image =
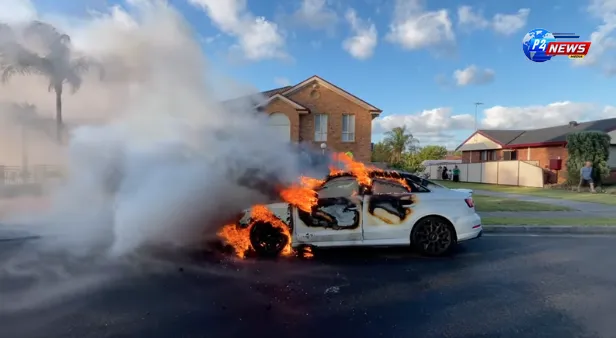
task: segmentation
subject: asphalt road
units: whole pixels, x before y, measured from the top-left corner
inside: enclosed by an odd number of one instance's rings
[[[48,266],[50,271],[31,276],[11,264],[9,258],[30,250],[37,242],[0,242],[0,338],[59,337],[67,338],[122,337],[380,337],[616,337],[616,257],[616,237],[564,237],[491,236],[463,245],[455,257],[440,259],[421,258],[400,250],[362,250],[317,252],[312,260],[286,259],[275,262],[250,260],[237,262],[211,255],[176,259],[141,268],[138,272],[125,266],[72,263],[67,269],[51,268],[63,257],[40,257],[39,267]],[[65,277],[64,282],[55,285],[40,283],[41,275],[57,279],[59,270]],[[43,299],[49,301],[43,305],[18,312],[14,306],[38,304]],[[51,291],[64,297],[44,298]],[[70,296],[76,288],[82,292]]]

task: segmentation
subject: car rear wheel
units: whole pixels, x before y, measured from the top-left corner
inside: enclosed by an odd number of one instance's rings
[[[435,216],[430,216],[422,219],[414,225],[411,235],[411,243],[412,247],[422,254],[429,256],[442,256],[448,254],[455,246],[457,242],[456,238],[455,229],[449,221],[441,217]]]
[[[252,247],[259,256],[272,257],[278,256],[288,243],[288,238],[283,234],[282,230],[273,226],[269,223],[263,222],[258,222],[251,227],[250,235],[250,239]]]

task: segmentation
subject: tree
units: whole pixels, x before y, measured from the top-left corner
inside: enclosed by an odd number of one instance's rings
[[[567,135],[567,145],[568,157],[566,165],[567,167],[567,183],[571,185],[578,185],[580,177],[580,169],[586,161],[592,162],[594,167],[593,174],[593,179],[598,187],[601,183],[601,181],[609,176],[610,170],[608,164],[610,149],[611,137],[604,132],[598,131],[581,131]]]
[[[60,32],[50,25],[39,21],[34,21],[23,32],[24,38],[35,38],[43,44],[46,54],[40,55],[30,50],[24,45],[20,44],[16,34],[5,24],[0,25],[0,66],[2,83],[7,83],[14,75],[25,75],[36,74],[45,76],[49,82],[48,91],[54,91],[56,98],[56,130],[58,142],[62,142],[63,127],[62,104],[62,97],[64,84],[70,85],[73,94],[79,89],[82,83],[81,75],[93,66],[98,66],[102,78],[103,70],[98,63],[85,57],[72,58],[71,40],[68,35]]]
[[[391,151],[390,158],[390,163],[394,164],[398,164],[402,162],[403,155],[405,152],[409,152],[413,153],[416,151],[418,142],[411,133],[407,133],[406,125],[401,127],[396,127],[386,133],[383,143],[389,147]]]
[[[391,156],[391,147],[383,142],[379,142],[375,144],[374,145],[371,157],[371,161],[374,162],[387,162],[390,160]]]
[[[434,145],[429,145],[420,149],[417,155],[422,161],[427,160],[439,160],[443,159],[447,156],[448,152],[446,148],[442,146]]]

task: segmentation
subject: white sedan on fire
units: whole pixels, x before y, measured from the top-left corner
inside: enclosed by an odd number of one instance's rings
[[[271,222],[253,220],[248,209],[237,225],[241,227],[250,227],[250,243],[257,254],[271,256],[279,255],[288,245],[290,240],[293,248],[312,247],[381,246],[410,246],[425,255],[438,256],[447,254],[459,242],[477,238],[482,235],[481,219],[475,210],[471,193],[444,188],[432,189],[417,183],[417,177],[410,174],[393,171],[379,171],[371,173],[370,185],[360,184],[354,175],[344,173],[328,177],[316,190],[318,199],[309,212],[287,203],[268,204],[267,207],[276,218],[276,223],[286,225],[289,231],[282,231]]]

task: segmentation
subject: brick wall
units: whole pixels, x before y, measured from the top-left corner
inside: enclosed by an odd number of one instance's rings
[[[333,91],[321,86],[315,89],[309,85],[288,96],[290,99],[304,106],[309,109],[311,113],[299,116],[299,141],[302,142],[312,143],[318,149],[322,142],[314,142],[314,114],[328,114],[328,131],[326,143],[329,151],[342,152],[351,151],[357,161],[369,162],[371,158],[371,135],[372,119],[370,111],[360,106],[356,103],[345,98]],[[342,142],[342,114],[355,114],[355,142]]]

